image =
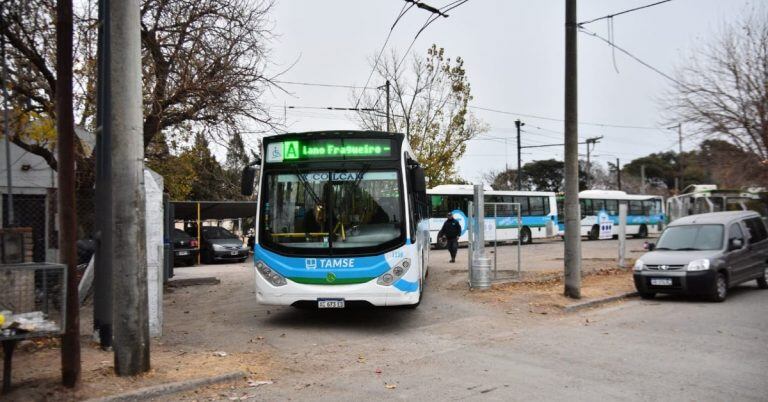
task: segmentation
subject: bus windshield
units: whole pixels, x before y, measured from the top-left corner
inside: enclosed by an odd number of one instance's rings
[[[260,242],[294,249],[325,249],[329,252],[342,249],[347,251],[383,247],[403,239],[404,230],[401,192],[397,170],[363,171],[313,171],[289,173],[267,173],[265,178],[266,186],[261,196],[262,201]]]

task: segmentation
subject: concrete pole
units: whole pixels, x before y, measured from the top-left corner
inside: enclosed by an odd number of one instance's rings
[[[517,171],[516,175],[517,181],[516,191],[522,191],[522,175],[521,152],[522,147],[521,144],[521,128],[524,124],[518,118],[515,122],[517,133]]]
[[[118,95],[109,98],[112,115],[110,121],[112,137],[111,149],[114,229],[112,254],[113,282],[115,371],[119,376],[137,375],[150,369],[146,243],[145,238],[145,208],[143,152],[140,28],[139,0],[110,1],[110,48],[118,51],[110,52],[111,91]]]
[[[578,193],[579,193],[578,138],[577,91],[577,41],[576,0],[566,0],[565,43],[565,201],[564,205],[566,214],[565,224],[564,273],[565,279],[564,294],[568,297],[579,299],[581,287],[581,258],[580,215]]]
[[[79,305],[77,266],[77,222],[75,192],[75,140],[72,81],[73,71],[73,8],[71,0],[59,0],[56,4],[56,97],[55,104],[56,112],[58,167],[59,245],[59,261],[67,266],[66,301],[66,322],[61,351],[62,365],[62,381],[64,386],[73,388],[80,382],[81,372]]]
[[[645,169],[645,165],[641,165],[641,193],[644,194],[646,193],[646,184]]]
[[[619,268],[626,268],[626,236],[627,214],[627,203],[623,201],[619,203],[619,229],[618,233],[619,245],[618,256],[619,260],[618,264]]]

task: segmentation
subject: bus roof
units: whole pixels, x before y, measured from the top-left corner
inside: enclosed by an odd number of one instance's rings
[[[628,194],[624,191],[610,190],[584,190],[579,193],[579,198],[590,199],[604,199],[627,200],[640,200],[659,199],[663,199],[663,197],[655,195],[638,195]]]
[[[427,194],[432,195],[472,195],[474,190],[472,185],[440,185],[427,190]],[[534,196],[554,196],[555,192],[525,191],[498,191],[494,190],[485,184],[484,189],[485,195],[491,195]]]

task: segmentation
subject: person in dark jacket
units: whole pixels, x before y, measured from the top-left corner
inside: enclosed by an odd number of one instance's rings
[[[458,239],[462,230],[460,223],[453,217],[452,213],[448,213],[447,218],[438,234],[438,238],[443,237],[447,238],[447,247],[451,256],[451,263],[455,262],[455,258],[458,250]]]

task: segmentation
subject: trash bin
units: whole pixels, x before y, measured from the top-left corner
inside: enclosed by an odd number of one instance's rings
[[[472,274],[470,284],[471,288],[484,290],[489,288],[491,284],[491,260],[487,257],[479,257],[474,260],[472,266]]]

